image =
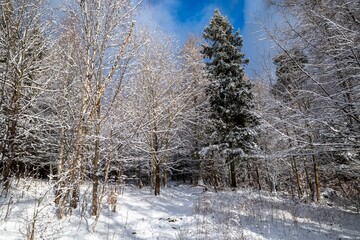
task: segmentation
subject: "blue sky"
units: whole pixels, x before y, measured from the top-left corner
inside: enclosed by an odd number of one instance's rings
[[[204,12],[206,15],[207,11],[212,9],[210,8],[217,7],[228,16],[232,17],[232,22],[235,27],[242,28],[244,25],[244,16],[245,0],[228,0],[230,1],[212,0],[205,1],[203,0],[182,0],[178,2],[178,6],[171,10],[174,12],[174,17],[179,23],[196,22],[202,20]],[[158,1],[152,1],[155,3],[159,3],[165,0],[156,0]]]
[[[250,60],[249,64],[245,69],[247,74],[255,78],[257,74],[255,72],[261,72],[264,63],[271,65],[273,53],[273,48],[271,42],[267,40],[263,30],[256,21],[260,21],[271,28],[274,23],[279,22],[278,16],[270,12],[264,0],[143,0],[143,4],[137,18],[137,25],[146,25],[155,29],[159,29],[163,31],[176,36],[179,40],[180,44],[184,43],[190,34],[200,37],[203,30],[208,24],[213,14],[215,8],[219,8],[222,14],[227,16],[230,22],[234,27],[235,30],[240,29],[240,32],[243,37],[243,51]],[[50,0],[54,6],[59,5],[65,0]]]
[[[231,23],[234,25],[235,29],[244,27],[245,21],[245,16],[244,12],[245,8],[245,0],[144,0],[144,6],[140,15],[140,22],[158,28],[170,33],[177,35],[180,40],[186,39],[189,33],[198,33],[200,34],[209,21],[215,8],[219,8],[223,15],[228,16]]]
[[[185,41],[191,33],[200,37],[203,30],[210,20],[215,8],[219,8],[221,13],[227,16],[230,22],[234,27],[235,30],[239,29],[244,41],[243,51],[250,60],[249,66],[245,69],[248,75],[255,77],[254,71],[261,71],[261,65],[266,61],[271,61],[271,57],[268,56],[268,52],[272,49],[270,41],[264,39],[264,34],[261,28],[256,22],[256,18],[261,21],[267,24],[273,20],[273,16],[269,13],[264,0],[144,0],[144,5],[138,20],[139,24],[149,25],[154,28],[162,30],[171,34],[176,35],[181,44]]]

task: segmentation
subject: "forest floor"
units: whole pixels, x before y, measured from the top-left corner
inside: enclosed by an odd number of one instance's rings
[[[61,219],[57,220],[55,207],[53,202],[54,194],[49,183],[41,181],[21,181],[12,191],[11,195],[6,198],[0,198],[0,239],[29,239],[34,228],[35,239],[87,239],[91,240],[100,239],[244,239],[308,240],[347,239],[360,239],[360,214],[356,211],[338,207],[325,201],[320,204],[308,203],[292,200],[288,197],[279,195],[275,196],[269,193],[249,190],[223,191],[216,193],[211,190],[203,192],[201,187],[193,187],[189,185],[173,182],[166,188],[161,189],[161,196],[153,196],[149,188],[138,189],[130,185],[122,188],[117,200],[116,212],[109,211],[105,197],[100,218],[96,222],[94,217],[90,216],[88,211],[91,201],[90,187],[83,187],[80,202],[80,207]]]

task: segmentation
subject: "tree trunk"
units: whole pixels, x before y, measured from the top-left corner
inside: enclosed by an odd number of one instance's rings
[[[258,186],[258,190],[262,190],[261,184],[259,170],[257,165],[255,169],[256,173],[256,179]]]
[[[159,144],[157,132],[157,123],[158,122],[154,121],[152,136],[151,142],[152,142],[151,146],[153,151],[152,156],[152,161],[154,173],[154,192],[155,196],[160,195],[161,180],[160,175],[160,161],[158,158]]]
[[[88,95],[91,91],[90,83],[91,81],[91,76],[90,71],[91,70],[87,69],[86,74],[84,85],[82,92],[81,113],[79,121],[77,128],[76,139],[74,145],[71,167],[70,184],[73,184],[73,192],[72,199],[70,204],[72,208],[77,208],[77,202],[79,199],[79,188],[81,177],[81,157],[83,153],[83,147],[85,139],[88,129],[88,117],[87,117],[89,105],[90,100]]]
[[[12,162],[13,161],[9,160],[4,164],[3,175],[3,180],[4,184],[5,196],[6,198],[10,185],[10,178],[9,180],[10,174],[10,168],[12,164]]]
[[[18,116],[20,107],[21,89],[21,83],[19,79],[15,79],[15,87],[12,98],[12,104],[13,106],[10,113],[10,118],[8,122],[8,130],[6,136],[8,144],[3,149],[3,156],[9,156],[4,165],[3,176],[4,188],[6,192],[6,196],[10,186],[10,181],[9,177],[14,164],[15,158],[15,154],[16,150],[15,143],[16,136],[18,124]]]
[[[75,184],[73,187],[72,192],[72,198],[70,202],[70,207],[74,209],[77,208],[79,200],[79,184]]]
[[[313,151],[312,158],[313,166],[314,178],[315,186],[316,200],[319,204],[321,196],[320,195],[320,189],[319,174],[318,170],[317,161],[315,153],[315,148],[313,144],[313,139],[311,135],[309,135],[310,142],[310,146]]]
[[[196,169],[197,173],[193,175],[193,186],[197,186],[199,182],[200,179],[203,180],[202,171],[202,166],[201,159],[198,152],[200,148],[196,147],[195,146],[194,159],[196,163]],[[197,147],[198,145],[198,141],[196,139],[195,143]]]
[[[154,183],[154,174],[155,170],[154,172],[155,168],[154,165],[152,161],[152,159],[150,159],[149,162],[150,169],[149,170],[149,183],[151,191],[153,189],[154,189],[155,184]]]
[[[233,188],[237,188],[236,176],[236,172],[235,163],[234,159],[230,159],[230,176],[231,180],[230,178],[231,181],[230,186]]]
[[[95,147],[94,152],[95,150],[95,155],[93,159],[92,180],[93,180],[92,199],[92,216],[96,216],[97,215],[98,207],[98,194],[99,178],[98,173],[99,175],[99,169],[100,147],[100,138],[99,140],[100,134],[100,107],[101,107],[100,103],[98,103],[96,111],[95,126],[95,136],[96,138],[95,143]]]
[[[301,181],[297,166],[295,157],[293,155],[292,160],[292,166],[293,172],[295,176],[296,183],[298,196],[300,198],[302,198],[303,194],[303,193],[301,185]]]
[[[160,174],[160,167],[158,163],[155,163],[155,173],[154,171],[155,177],[155,188],[154,190],[155,196],[160,195],[160,187],[161,183]]]
[[[141,165],[140,160],[138,163],[136,175],[138,180],[137,181],[138,188],[140,188],[140,190],[143,186],[143,184],[141,178]]]
[[[213,164],[212,175],[214,188],[215,192],[217,192],[218,182],[217,176],[217,172],[215,164],[215,162],[216,161],[212,160]]]
[[[57,182],[55,186],[57,189],[54,202],[55,202],[56,205],[59,205],[61,196],[62,194],[62,189],[63,185],[62,182],[61,177],[63,170],[64,159],[65,143],[64,139],[65,137],[65,130],[63,126],[61,129],[60,141],[60,145],[59,158],[57,170],[57,179],[56,177]]]
[[[100,150],[95,150],[95,154],[93,162],[93,169],[92,174],[93,174],[92,178],[93,182],[92,197],[92,208],[91,206],[92,212],[92,216],[96,216],[98,208],[98,188],[99,184],[98,167],[98,157],[99,159],[98,152]],[[97,146],[95,146],[95,149],[99,147]],[[97,143],[94,144],[97,145]],[[97,139],[96,142],[98,141]]]
[[[314,188],[309,175],[306,163],[305,161],[307,160],[304,160],[304,165],[307,182],[310,190],[310,193],[313,198],[314,195]]]
[[[165,169],[163,172],[163,180],[162,178],[163,182],[163,187],[166,187],[167,186],[168,178],[168,173]]]
[[[71,168],[70,173],[71,171],[70,178],[70,183],[73,192],[72,196],[72,200],[70,201],[70,205],[72,208],[76,208],[79,198],[79,187],[81,174],[80,159],[83,143],[85,137],[85,133],[82,128],[84,127],[81,124],[78,130],[78,138],[75,144],[75,147],[73,156],[72,161]]]
[[[313,163],[314,178],[315,182],[316,198],[316,199],[319,204],[321,196],[320,189],[320,185],[319,178],[317,162],[316,157],[313,153],[312,157]]]

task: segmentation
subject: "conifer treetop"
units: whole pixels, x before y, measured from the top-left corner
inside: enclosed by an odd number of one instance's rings
[[[244,59],[245,54],[241,52],[242,44],[242,38],[239,31],[233,32],[233,27],[229,22],[227,17],[221,15],[220,11],[216,9],[208,27],[204,29],[203,36],[207,43],[203,48],[202,53],[205,59],[207,59],[206,66],[207,73],[210,83],[206,90],[212,108],[218,119],[225,123],[229,124],[233,126],[243,127],[247,125],[246,115],[251,106],[252,95],[250,90],[252,85],[249,81],[244,78],[244,73],[243,66],[248,63],[248,59]]]
[[[241,147],[244,151],[252,147],[248,146],[253,139],[248,128],[254,124],[255,118],[251,111],[253,107],[252,83],[244,77],[244,67],[250,60],[244,59],[245,53],[241,52],[243,41],[239,30],[233,32],[234,28],[229,22],[227,17],[221,15],[220,11],[216,9],[212,18],[202,34],[207,44],[203,46],[202,53],[205,60],[206,58],[206,72],[209,83],[206,89],[206,94],[208,98],[212,114],[212,118],[217,130],[217,135],[221,137],[216,142],[221,143],[225,143],[231,148]]]

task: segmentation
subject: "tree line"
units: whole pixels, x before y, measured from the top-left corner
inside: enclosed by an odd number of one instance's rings
[[[102,198],[109,182],[133,181],[138,187],[149,185],[155,195],[159,195],[162,186],[166,187],[168,179],[188,181],[195,185],[210,186],[217,190],[226,188],[249,187],[261,190],[289,192],[295,198],[320,201],[322,190],[330,186],[345,195],[351,203],[359,203],[359,145],[360,134],[359,86],[360,60],[359,38],[360,4],[353,0],[283,1],[268,1],[284,18],[283,25],[277,29],[264,29],[277,47],[278,54],[273,58],[274,70],[267,78],[251,79],[244,73],[248,60],[242,50],[243,41],[239,31],[235,31],[229,20],[216,9],[201,39],[190,37],[182,47],[173,36],[151,28],[137,26],[134,20],[143,2],[106,0],[74,1],[63,7],[61,14],[51,16],[50,7],[46,1],[3,0],[0,5],[0,152],[1,194],[6,196],[18,179],[26,177],[51,178],[56,190],[54,200],[58,208],[58,218],[79,206],[80,188],[83,183],[91,184],[91,215],[100,215]]]

